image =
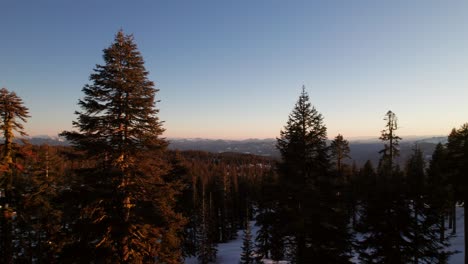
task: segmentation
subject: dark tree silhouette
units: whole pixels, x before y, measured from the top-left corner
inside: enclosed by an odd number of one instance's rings
[[[359,227],[359,231],[363,233],[363,237],[358,243],[359,258],[364,263],[406,263],[412,260],[412,253],[409,249],[410,245],[409,239],[405,239],[409,236],[409,227],[411,218],[405,195],[405,185],[403,181],[401,173],[395,163],[395,159],[398,155],[398,142],[401,138],[396,135],[396,131],[398,127],[396,117],[393,112],[388,111],[384,119],[386,122],[386,129],[383,130],[380,138],[384,143],[384,149],[380,152],[382,156],[379,162],[378,172],[375,179],[369,178],[370,182],[367,186],[366,195],[366,200],[362,205],[361,215]]]
[[[213,240],[211,229],[210,227],[213,225],[211,208],[207,204],[205,195],[205,191],[203,189],[202,194],[201,205],[199,209],[199,222],[197,227],[197,237],[198,259],[199,263],[204,264],[216,261],[217,250],[216,245]]]
[[[249,221],[247,220],[245,224],[245,227],[243,235],[243,243],[242,248],[241,259],[240,263],[243,264],[251,264],[255,263],[255,259],[253,255],[254,251],[251,229]]]
[[[298,263],[309,263],[313,261],[322,262],[345,263],[349,261],[348,251],[349,237],[346,226],[347,222],[345,211],[341,203],[334,186],[334,182],[329,171],[330,164],[328,155],[326,127],[323,123],[323,116],[310,104],[308,95],[304,88],[288,120],[277,141],[277,147],[281,154],[282,160],[279,166],[280,180],[284,195],[284,199],[279,201],[283,205],[279,211],[288,221],[289,230],[285,234],[289,239],[288,244],[292,245],[293,260]]]
[[[331,153],[331,157],[334,161],[337,170],[340,175],[342,172],[342,163],[344,159],[346,159],[350,158],[349,153],[350,153],[349,142],[343,138],[344,137],[340,134],[339,133],[331,143],[330,148]]]
[[[466,204],[468,200],[468,177],[465,176],[468,171],[468,123],[462,125],[459,129],[453,130],[448,139],[447,148],[447,153],[449,160],[450,181],[454,187],[455,195],[455,199],[465,203],[464,210],[465,219],[464,217],[465,239],[465,263],[468,263],[468,223],[466,215],[468,214],[468,210]],[[455,227],[457,223],[453,223],[453,227]],[[455,215],[451,217],[455,220]],[[453,208],[456,206],[453,203]],[[453,212],[455,213],[455,208]]]
[[[396,135],[396,131],[398,128],[397,118],[395,114],[389,110],[386,114],[384,119],[386,122],[386,129],[382,130],[380,140],[384,141],[384,148],[379,152],[382,154],[382,158],[380,159],[379,168],[380,172],[383,173],[389,174],[389,178],[393,174],[396,168],[395,165],[395,160],[399,155],[399,141],[402,139]]]
[[[445,263],[450,253],[445,250],[448,245],[446,239],[440,239],[440,209],[431,197],[430,191],[435,191],[435,189],[429,187],[425,171],[426,165],[422,152],[416,144],[412,154],[407,161],[405,169],[407,188],[407,202],[411,213],[410,224],[408,227],[409,231],[405,234],[407,239],[411,241],[409,249],[413,258],[412,263],[436,263],[438,262]],[[443,199],[443,197],[439,197],[435,199]]]

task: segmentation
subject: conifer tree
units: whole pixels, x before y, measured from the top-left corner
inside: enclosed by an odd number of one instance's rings
[[[284,242],[283,231],[284,227],[283,223],[287,221],[283,219],[284,216],[277,213],[280,209],[278,201],[277,193],[283,191],[282,187],[278,184],[276,175],[269,174],[261,178],[261,195],[258,204],[258,208],[256,216],[256,224],[259,228],[256,234],[256,244],[255,249],[257,257],[256,258],[257,262],[261,262],[261,259],[266,258],[266,259],[270,258],[277,261],[283,259],[284,255]]]
[[[326,145],[327,135],[326,128],[323,122],[323,117],[310,103],[308,94],[305,91],[304,85],[301,94],[284,128],[280,133],[280,138],[277,139],[277,147],[281,154],[283,165],[287,166],[294,174],[288,175],[288,179],[292,182],[298,184],[304,184],[315,181],[320,177],[324,177],[328,171],[329,165],[328,149]]]
[[[29,109],[25,107],[21,98],[17,96],[15,92],[10,92],[5,87],[0,90],[0,112],[2,120],[1,121],[1,128],[3,133],[4,139],[4,143],[2,161],[6,166],[12,163],[13,145],[13,140],[15,137],[14,132],[16,131],[19,135],[23,136],[27,135],[24,129],[23,123],[25,123],[29,117]]]
[[[220,242],[226,242],[234,238],[237,230],[236,227],[232,221],[233,215],[233,210],[231,186],[231,177],[230,173],[225,166],[221,166],[218,172],[218,176],[215,180],[216,188],[216,195],[217,197],[216,202],[220,204],[219,211],[219,217],[218,221]]]
[[[427,170],[428,179],[427,180],[427,185],[428,203],[431,208],[439,214],[439,224],[438,228],[440,236],[439,235],[439,240],[442,244],[446,240],[445,231],[445,218],[446,212],[450,205],[449,194],[451,187],[449,183],[448,173],[449,169],[447,166],[447,149],[440,143],[438,143],[435,148]]]
[[[405,233],[406,239],[411,241],[409,248],[413,259],[412,263],[429,263],[446,262],[449,253],[446,251],[447,241],[439,239],[440,233],[440,212],[437,207],[433,208],[431,206],[428,190],[425,172],[425,162],[422,151],[415,145],[413,153],[407,161],[406,166],[406,181],[408,186],[407,201],[412,216],[408,228],[408,232]]]
[[[27,136],[23,124],[30,117],[28,108],[24,106],[22,99],[13,92],[8,91],[5,87],[0,90],[0,105],[1,127],[3,134],[4,141],[0,165],[0,196],[1,202],[0,217],[1,229],[0,233],[1,239],[0,252],[1,250],[0,258],[6,263],[10,263],[13,261],[12,242],[12,219],[15,212],[15,198],[18,194],[13,193],[13,189],[15,169],[16,165],[14,159],[14,144],[15,132],[22,136]]]
[[[468,177],[465,176],[468,171],[468,123],[464,123],[459,129],[453,130],[448,139],[447,148],[447,152],[449,159],[449,164],[450,180],[454,187],[456,200],[466,203],[468,200]],[[468,263],[468,223],[467,218],[468,210],[466,205],[464,211],[465,219],[464,217],[465,247],[465,263]],[[452,205],[453,214],[453,219],[455,219],[455,211],[456,213],[454,202]],[[454,229],[457,223],[453,223]]]
[[[382,155],[379,165],[379,170],[381,174],[383,173],[388,174],[390,177],[396,169],[395,159],[399,156],[399,141],[402,139],[396,135],[396,131],[398,128],[398,124],[396,115],[390,110],[386,114],[384,119],[386,122],[386,129],[382,130],[380,140],[384,141],[384,148],[380,152]]]
[[[334,159],[335,164],[338,172],[340,175],[342,172],[342,163],[344,159],[350,158],[349,153],[350,153],[349,142],[343,138],[344,137],[340,134],[339,133],[331,143],[330,148],[331,154],[331,158]]]
[[[452,230],[452,234],[455,235],[457,231],[456,229],[457,225],[457,216],[456,205],[459,200],[459,189],[457,185],[457,180],[459,173],[460,169],[459,162],[459,157],[461,156],[459,148],[460,143],[459,136],[457,129],[453,128],[451,132],[448,137],[446,151],[447,149],[447,163],[449,183],[450,188],[449,197],[450,202],[449,215],[449,226]]]
[[[398,127],[396,117],[393,112],[388,111],[384,119],[386,122],[386,129],[383,130],[380,138],[384,143],[384,149],[380,151],[381,155],[377,176],[367,188],[367,200],[363,205],[361,212],[360,227],[360,232],[363,233],[363,238],[358,242],[359,259],[364,263],[407,263],[413,260],[410,245],[411,240],[406,238],[409,234],[409,228],[411,220],[410,210],[407,204],[405,186],[397,166],[395,160],[399,153],[398,142],[401,138],[396,135],[396,131]]]
[[[206,201],[204,187],[202,193],[201,205],[199,209],[199,223],[197,227],[197,236],[198,260],[200,264],[206,264],[215,261],[217,252],[216,244],[214,243],[212,233],[210,232],[210,228],[213,224],[212,219],[211,212],[210,208],[206,205]]]
[[[56,262],[59,254],[66,240],[62,228],[62,201],[58,202],[59,198],[60,189],[63,189],[63,175],[61,169],[64,164],[58,154],[56,149],[47,145],[37,146],[28,145],[22,147],[22,153],[30,153],[30,155],[23,155],[23,162],[25,169],[22,171],[21,176],[16,188],[21,190],[23,198],[18,205],[22,209],[18,211],[16,227],[20,234],[17,239],[18,243],[18,251],[22,254],[17,254],[16,261],[23,262],[29,262],[34,259],[41,263],[52,263]]]
[[[336,184],[336,191],[340,193],[345,204],[348,216],[348,218],[353,219],[353,224],[354,226],[355,212],[355,205],[356,201],[352,191],[351,175],[352,173],[343,161],[350,158],[349,154],[350,152],[349,142],[339,133],[332,141],[330,145],[330,156],[331,160],[334,165],[334,171],[337,175]],[[349,170],[343,170],[346,168]]]
[[[281,154],[282,160],[279,166],[280,184],[284,190],[284,200],[280,202],[283,208],[277,213],[284,214],[290,228],[286,233],[289,239],[289,244],[293,245],[293,261],[299,263],[308,263],[312,260],[322,262],[346,263],[349,259],[347,248],[349,236],[347,232],[347,223],[345,211],[337,196],[333,180],[329,171],[329,163],[326,128],[323,122],[323,117],[310,103],[304,86],[302,92],[284,128],[280,133],[280,138],[277,139],[277,147]]]
[[[356,176],[356,180],[352,182],[353,190],[353,195],[356,201],[355,203],[356,211],[353,216],[353,228],[359,231],[359,219],[362,220],[362,216],[361,215],[366,207],[368,202],[369,202],[370,198],[369,199],[370,190],[375,187],[376,173],[371,161],[367,160],[365,164],[358,171]]]
[[[119,30],[113,43],[103,51],[104,65],[97,65],[90,77],[91,83],[83,87],[84,98],[78,101],[82,111],[76,111],[78,118],[73,124],[77,131],[66,131],[62,133],[77,149],[86,151],[88,157],[96,160],[98,166],[85,177],[85,185],[93,188],[94,200],[83,209],[83,218],[95,227],[93,233],[89,235],[91,249],[96,247],[95,253],[108,260],[122,263],[137,262],[145,262],[156,259],[160,262],[177,263],[181,259],[180,248],[175,238],[185,222],[181,215],[173,212],[174,200],[179,191],[177,182],[171,182],[167,177],[171,172],[171,167],[163,155],[168,142],[160,137],[164,130],[158,116],[158,110],[155,106],[155,95],[158,90],[154,88],[154,83],[147,78],[148,74],[144,66],[144,61],[131,35],[126,35]],[[170,239],[171,243],[163,243]]]
[[[372,163],[370,160],[367,160],[363,167],[360,169],[359,174],[360,181],[365,184],[375,184],[376,178],[376,172]]]
[[[252,264],[255,262],[255,258],[253,256],[253,247],[251,229],[249,221],[247,220],[245,224],[245,227],[243,237],[243,243],[242,248],[241,259],[240,263],[243,264]]]
[[[416,144],[412,154],[406,162],[405,167],[406,180],[407,186],[406,193],[409,205],[413,215],[412,222],[414,231],[412,233],[413,237],[413,241],[412,245],[416,247],[415,251],[419,251],[417,248],[421,247],[420,243],[423,244],[421,240],[424,234],[420,234],[425,230],[421,230],[421,218],[425,217],[424,203],[425,201],[426,177],[425,172],[426,163],[423,157],[423,153]],[[419,254],[414,253],[415,262],[418,262]]]

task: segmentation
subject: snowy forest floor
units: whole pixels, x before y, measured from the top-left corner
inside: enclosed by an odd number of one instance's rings
[[[242,251],[242,244],[243,230],[238,230],[238,235],[236,239],[225,243],[220,243],[217,248],[218,250],[217,255],[216,264],[239,264]],[[464,255],[463,251],[464,247],[464,212],[463,207],[457,207],[457,233],[451,240],[449,248],[450,251],[459,252],[452,255],[449,259],[449,264],[460,264],[464,263]],[[256,226],[254,221],[251,221],[253,240],[255,240],[256,234],[259,228]],[[188,264],[197,264],[198,262],[196,257],[186,258],[185,263]],[[264,260],[264,264],[276,263],[280,264],[287,263],[286,261],[274,262],[270,260]],[[448,232],[452,232],[449,229]],[[360,263],[357,260],[356,263]]]
[[[449,259],[449,264],[460,264],[464,263],[464,212],[464,208],[462,207],[457,207],[457,218],[456,216],[457,222],[457,230],[456,234],[452,239],[450,242],[449,250],[459,252],[452,255]]]

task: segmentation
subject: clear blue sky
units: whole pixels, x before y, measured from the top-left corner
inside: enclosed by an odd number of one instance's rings
[[[21,1],[5,0],[0,3],[0,86],[16,92],[30,109],[32,116],[27,125],[27,131],[32,135],[54,135],[63,130],[71,129],[83,85],[87,83],[94,65],[102,63],[102,50],[111,44],[116,32],[121,28],[127,33],[133,33],[150,73],[150,79],[157,84],[161,119],[165,121],[166,137],[239,138],[265,138],[278,136],[304,84],[314,105],[324,116],[330,138],[341,132],[345,137],[378,136],[384,125],[383,116],[389,108],[398,115],[401,135],[443,135],[468,120],[468,1],[344,1],[283,1],[276,0],[254,1],[103,1]]]

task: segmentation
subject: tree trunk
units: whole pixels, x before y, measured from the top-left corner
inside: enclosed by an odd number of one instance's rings
[[[445,239],[445,217],[443,213],[440,217],[440,241],[442,244]]]
[[[356,229],[357,217],[357,205],[352,205],[352,225],[353,229]]]
[[[11,221],[9,216],[10,214],[9,209],[3,209],[0,213],[2,214],[0,217],[1,224],[1,228],[2,244],[0,249],[1,253],[0,258],[1,256],[2,263],[8,264],[12,263],[12,242],[11,244],[12,239],[11,232],[12,234]]]
[[[415,201],[413,201],[414,219],[416,226],[415,232],[414,232],[416,247],[420,246],[419,245],[419,225],[418,216],[419,204]],[[417,248],[415,253],[414,260],[414,264],[418,264],[419,262],[419,258]]]
[[[468,264],[468,255],[467,257],[468,251],[468,220],[466,216],[468,212],[467,206],[468,205],[464,204],[464,244],[465,260],[465,264]],[[465,198],[465,202],[468,201],[468,199]]]
[[[301,234],[296,237],[297,241],[296,240],[297,246],[296,258],[297,263],[306,263],[305,260],[305,249],[306,251],[305,244],[305,238],[303,234]]]
[[[12,212],[13,212],[11,207],[12,191],[11,192],[12,179],[11,166],[9,171],[4,174],[4,194],[2,206],[2,210],[0,210],[1,232],[2,239],[1,252],[1,259],[2,263],[10,264],[13,260],[12,247],[12,221],[11,223]],[[10,164],[7,165],[10,166]]]
[[[453,213],[451,205],[450,204],[450,208],[448,212],[448,220],[449,224],[448,228],[451,229],[453,228],[453,222],[452,217],[453,219]]]
[[[453,220],[452,228],[453,226],[452,230],[452,234],[456,234],[457,230],[456,223],[457,222],[456,217],[456,203],[457,202],[453,203],[452,208],[452,222]]]
[[[341,154],[338,154],[337,163],[337,167],[340,178],[341,178],[341,172],[342,168],[340,167],[342,167],[341,164],[341,158],[342,160]]]

